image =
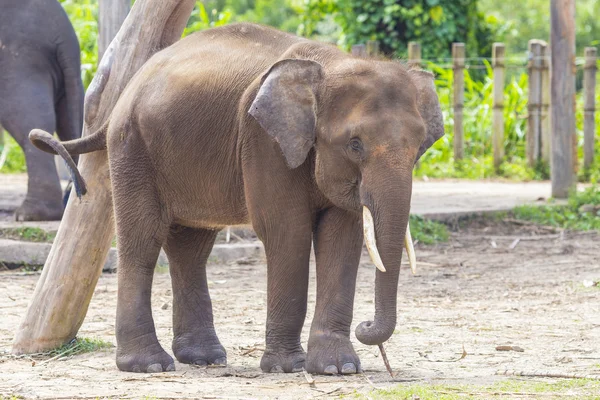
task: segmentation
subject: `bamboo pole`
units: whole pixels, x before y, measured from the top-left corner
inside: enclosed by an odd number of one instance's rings
[[[505,45],[502,43],[494,43],[492,50],[493,84],[493,121],[492,132],[493,148],[494,166],[497,170],[504,158],[504,92],[505,70]]]
[[[362,58],[366,58],[367,57],[367,53],[366,46],[363,44],[359,44],[357,45],[353,45],[352,48],[352,55],[356,57]]]
[[[452,49],[453,65],[453,98],[454,120],[454,160],[461,160],[464,155],[463,126],[464,85],[465,50],[465,43],[453,43]]]
[[[408,45],[408,63],[409,67],[417,68],[421,68],[422,64],[421,49],[420,43],[412,41]]]
[[[549,111],[550,105],[550,49],[546,41],[540,41],[541,45],[542,68],[541,73],[541,85],[542,89],[541,100],[541,143],[542,161],[547,165],[549,165],[551,160],[551,119]]]
[[[595,47],[585,47],[585,54],[584,77],[584,168],[588,169],[592,166],[594,159],[595,131],[595,98],[597,63],[597,51]]]
[[[80,159],[79,168],[87,182],[88,194],[79,200],[73,194],[70,198],[56,237],[27,311],[17,332],[12,351],[18,354],[45,351],[67,343],[74,338],[85,317],[93,292],[101,271],[114,234],[111,194],[106,151],[84,154]],[[98,71],[86,94],[84,117],[84,135],[94,132],[107,121],[122,91],[135,73],[152,54],[179,40],[194,5],[194,0],[137,0],[122,27],[102,58]]]
[[[541,73],[542,69],[541,44],[539,40],[529,40],[529,52],[528,73],[529,77],[528,104],[528,124],[526,140],[527,158],[528,164],[533,167],[537,163],[541,156],[541,110],[542,96]]]
[[[551,0],[551,82],[552,148],[551,176],[552,180],[552,196],[556,198],[566,198],[569,192],[576,182],[575,176],[577,159],[575,141],[576,141],[575,104],[575,0]]]
[[[98,21],[98,60],[101,60],[104,53],[122,25],[130,10],[130,0],[99,0],[98,7],[98,12],[99,16]]]

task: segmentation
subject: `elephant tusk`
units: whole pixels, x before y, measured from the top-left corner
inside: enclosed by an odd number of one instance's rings
[[[413,275],[416,274],[416,257],[413,243],[411,235],[409,223],[407,223],[407,226],[405,236],[405,246],[409,260],[410,267],[413,274]]]
[[[363,226],[364,236],[367,248],[371,259],[377,268],[382,272],[387,272],[384,266],[378,251],[376,244],[375,233],[374,220],[372,215],[370,211],[367,206],[363,206]]]

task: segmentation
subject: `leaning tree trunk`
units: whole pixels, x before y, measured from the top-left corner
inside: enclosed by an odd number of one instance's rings
[[[107,255],[114,232],[112,201],[106,151],[102,151],[81,156],[79,166],[81,173],[86,179],[88,194],[81,200],[71,195],[56,237],[26,314],[16,335],[13,349],[13,353],[30,353],[48,350],[66,343],[74,338],[84,319],[92,296]],[[93,132],[102,126],[109,117],[122,91],[139,68],[156,52],[172,44],[180,38],[194,5],[195,0],[137,0],[121,28],[104,55],[97,72],[86,94],[84,116],[84,135]]]

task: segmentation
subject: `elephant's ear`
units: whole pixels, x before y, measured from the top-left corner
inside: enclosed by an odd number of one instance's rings
[[[274,64],[262,78],[260,88],[248,112],[253,116],[264,130],[277,141],[290,168],[295,168],[301,165],[305,160],[309,151],[315,142],[315,135],[317,107],[316,96],[317,89],[323,78],[322,66],[314,61],[297,59],[285,59]]]
[[[431,146],[444,135],[444,128],[443,117],[440,104],[439,99],[435,90],[434,77],[432,73],[425,71],[413,69],[409,71],[418,90],[418,106],[419,112],[426,126],[426,138],[419,149],[416,160],[418,160],[425,152]]]

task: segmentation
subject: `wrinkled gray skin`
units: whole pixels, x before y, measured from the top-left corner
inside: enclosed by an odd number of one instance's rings
[[[83,104],[84,92],[80,75],[80,50],[78,40],[71,24],[61,5],[55,0],[0,0],[0,125],[13,136],[25,153],[29,181],[27,194],[23,203],[16,211],[16,219],[21,220],[59,220],[63,213],[62,193],[53,156],[39,152],[28,139],[29,132],[34,128],[41,128],[51,133],[56,132],[61,140],[70,140],[80,137],[83,121]]]
[[[46,152],[60,147],[74,155],[107,148],[109,161],[119,248],[117,323],[117,366],[123,371],[156,372],[174,369],[173,360],[158,343],[152,318],[150,298],[153,272],[161,246],[169,257],[173,288],[173,353],[181,363],[226,364],[226,353],[216,334],[206,276],[206,262],[218,232],[223,226],[251,223],[265,247],[268,269],[266,348],[260,364],[265,372],[294,372],[306,368],[310,373],[345,374],[360,372],[360,362],[350,341],[356,277],[362,246],[362,207],[367,205],[373,214],[378,249],[387,272],[376,272],[375,319],[358,325],[356,335],[361,342],[373,345],[386,341],[395,329],[398,276],[410,206],[413,164],[443,133],[443,120],[431,73],[407,70],[401,63],[355,59],[337,48],[256,25],[236,24],[195,33],[153,56],[128,84],[115,107],[106,131],[102,130],[78,140],[61,144],[43,132],[33,131],[29,138]],[[311,243],[315,246],[317,277],[316,308],[306,353],[299,340],[305,320]]]

